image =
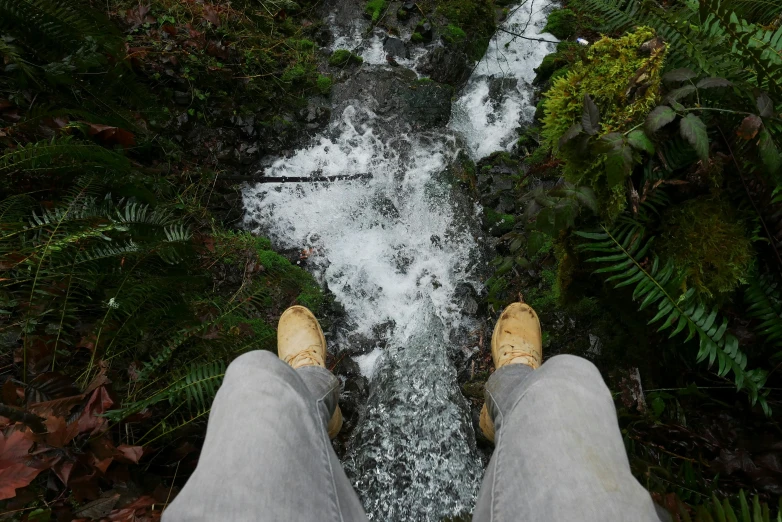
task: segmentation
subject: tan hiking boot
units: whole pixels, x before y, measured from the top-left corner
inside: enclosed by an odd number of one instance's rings
[[[305,366],[319,366],[325,368],[326,348],[326,342],[321,328],[317,320],[310,310],[302,306],[294,306],[287,309],[281,316],[278,324],[277,337],[278,357],[295,369]],[[329,437],[334,438],[341,429],[343,420],[340,408],[337,406],[327,428]]]
[[[534,310],[527,304],[516,302],[508,306],[503,312],[496,324],[491,340],[492,355],[495,371],[509,364],[525,364],[536,370],[540,365],[542,360],[542,336],[540,324],[538,317]],[[480,414],[479,425],[484,435],[493,442],[495,437],[494,424],[489,414],[487,406],[485,403]]]

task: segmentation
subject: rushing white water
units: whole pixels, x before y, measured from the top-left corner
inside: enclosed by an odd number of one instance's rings
[[[515,8],[494,36],[485,55],[477,66],[459,98],[454,104],[450,128],[462,135],[467,144],[471,158],[477,160],[497,150],[510,150],[518,136],[517,128],[532,121],[536,109],[531,100],[534,90],[532,85],[535,75],[534,68],[538,67],[546,55],[555,51],[557,45],[538,40],[558,41],[554,36],[541,32],[545,26],[547,14],[555,4],[547,0],[529,0]],[[527,40],[516,37],[512,33],[536,40]]]
[[[457,156],[460,134],[474,158],[508,146],[517,126],[529,112],[531,71],[544,57],[543,44],[518,39],[511,41],[500,34],[473,75],[457,103],[450,128],[422,130],[401,120],[399,114],[379,115],[371,109],[378,105],[367,88],[337,105],[328,129],[290,157],[277,159],[264,172],[268,176],[338,175],[372,173],[371,179],[327,183],[261,184],[244,190],[245,222],[254,231],[269,235],[279,248],[309,249],[308,268],[332,292],[345,311],[346,322],[340,329],[373,340],[383,330],[383,347],[355,359],[361,371],[370,381],[370,390],[361,420],[351,439],[344,464],[372,520],[438,520],[471,512],[482,475],[467,405],[460,392],[450,356],[460,348],[475,320],[461,312],[457,293],[466,285],[480,288],[476,267],[482,263],[477,208],[450,183],[444,172]],[[363,67],[386,68],[380,35],[376,33],[364,40],[359,29],[336,39],[334,47],[356,50],[366,58]],[[510,19],[511,26],[530,20],[524,35],[540,29],[542,10],[519,9]],[[490,82],[501,73],[517,82],[503,83],[492,101]],[[332,342],[330,351],[347,349]],[[400,64],[413,68],[416,58]]]

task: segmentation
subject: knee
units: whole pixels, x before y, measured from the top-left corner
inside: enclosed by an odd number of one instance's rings
[[[549,379],[568,382],[579,387],[588,387],[600,392],[608,392],[608,389],[604,381],[600,372],[594,364],[586,359],[574,355],[562,354],[553,357],[545,362],[537,372],[542,379]]]
[[[226,372],[226,380],[240,378],[247,375],[272,374],[284,374],[286,369],[292,370],[288,365],[283,362],[273,353],[266,350],[255,350],[241,355],[230,364]]]
[[[587,374],[600,377],[599,369],[590,361],[582,357],[566,354],[561,354],[552,357],[546,361],[541,368],[546,367],[550,368],[550,371],[573,373],[573,372]]]

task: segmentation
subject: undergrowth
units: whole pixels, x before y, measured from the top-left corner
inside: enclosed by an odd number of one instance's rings
[[[565,39],[537,70],[537,82],[543,89],[535,123],[521,135],[515,153],[526,164],[522,181],[514,188],[519,199],[512,226],[500,235],[494,275],[487,281],[488,303],[497,309],[521,295],[557,328],[546,342],[556,352],[578,353],[594,359],[614,388],[632,466],[637,477],[681,520],[775,520],[782,470],[764,463],[778,434],[780,340],[782,336],[780,225],[782,181],[782,7],[752,0],[691,0],[662,4],[643,0],[571,0],[548,23]],[[743,496],[732,504],[736,517],[726,513],[722,500],[744,490],[761,495],[755,506]],[[587,39],[587,47],[575,42],[575,38]]]

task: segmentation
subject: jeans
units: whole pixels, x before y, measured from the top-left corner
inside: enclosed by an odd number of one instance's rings
[[[245,353],[231,364],[213,404],[199,464],[183,489],[163,514],[163,522],[198,521],[361,521],[367,519],[359,500],[339,462],[325,430],[338,401],[339,381],[328,371],[319,367],[305,367],[295,370],[267,351]],[[536,370],[521,364],[508,365],[495,372],[486,384],[486,399],[495,424],[496,448],[486,472],[473,515],[473,521],[601,521],[660,522],[650,495],[631,474],[610,393],[594,365],[578,357],[563,355],[552,358]]]

